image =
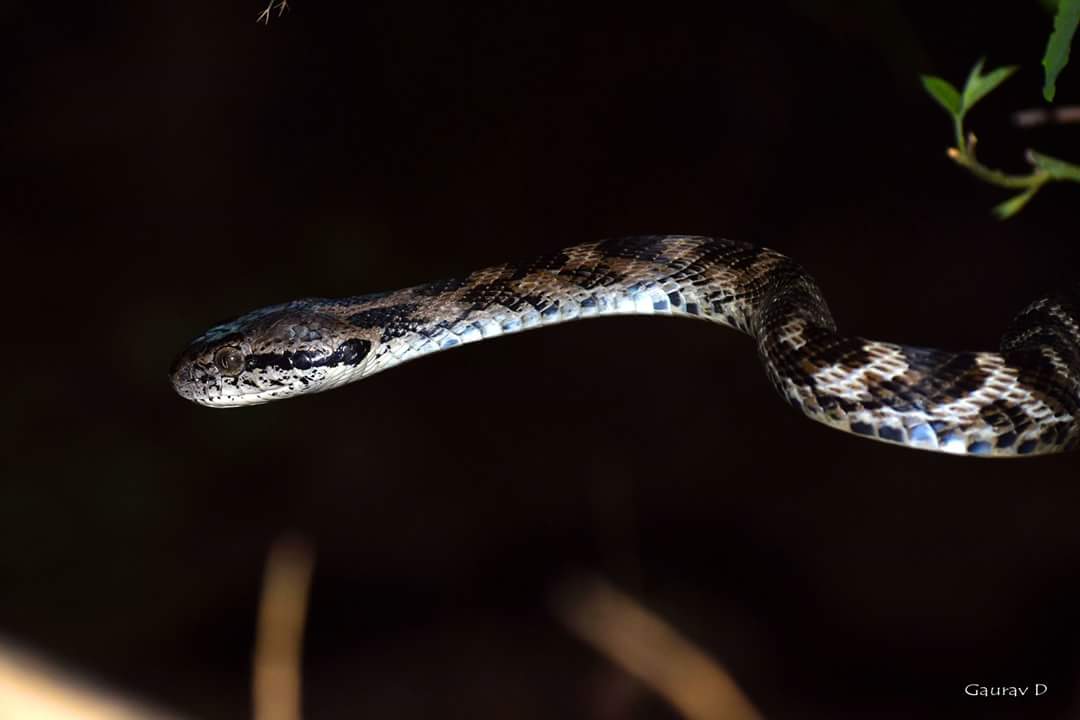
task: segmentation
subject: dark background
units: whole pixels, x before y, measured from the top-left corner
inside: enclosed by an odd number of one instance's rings
[[[325,395],[225,413],[182,402],[165,378],[173,355],[211,323],[267,303],[401,287],[604,237],[648,233],[709,233],[765,244],[799,259],[820,281],[842,329],[882,339],[956,349],[990,349],[1014,312],[1046,289],[1077,277],[1076,188],[1047,188],[1017,219],[1000,224],[987,211],[1007,194],[977,183],[946,160],[950,122],[917,85],[920,71],[961,81],[978,56],[1024,68],[972,115],[985,161],[1021,171],[1024,146],[1078,159],[1077,129],[1015,130],[1007,113],[1041,103],[1039,60],[1052,19],[1039,3],[711,3],[706,6],[522,3],[480,9],[435,2],[294,3],[291,14],[257,27],[258,3],[8,3],[4,9],[3,170],[11,184],[2,207],[6,304],[0,516],[0,633],[71,667],[199,718],[235,718],[248,712],[249,657],[265,550],[285,530],[301,531],[318,549],[305,653],[305,699],[309,717],[674,718],[672,711],[562,629],[547,610],[548,590],[571,570],[595,571],[633,594],[722,661],[767,717],[1069,717],[1080,708],[1080,486],[1075,455],[1008,463],[957,459],[865,442],[803,420],[774,395],[747,338],[705,324],[628,318],[570,325],[450,352]],[[962,694],[966,683],[1050,686],[1040,700],[975,700]],[[1076,101],[1080,68],[1065,69],[1058,102]]]

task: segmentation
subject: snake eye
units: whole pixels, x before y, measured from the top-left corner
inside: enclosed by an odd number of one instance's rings
[[[214,363],[222,373],[231,376],[239,374],[244,368],[245,364],[243,353],[235,347],[230,346],[219,349],[214,356]]]

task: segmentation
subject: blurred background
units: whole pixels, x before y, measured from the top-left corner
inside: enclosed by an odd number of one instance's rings
[[[1052,19],[1042,4],[778,2],[725,4],[505,3],[479,8],[441,2],[292,3],[288,15],[257,26],[258,3],[4,4],[3,229],[7,318],[0,493],[0,635],[85,676],[197,719],[247,716],[257,602],[267,548],[286,531],[302,535],[316,551],[302,669],[308,718],[677,718],[669,706],[562,627],[549,608],[549,594],[569,573],[593,572],[630,594],[723,664],[766,718],[1080,717],[1080,486],[1075,455],[1005,463],[966,461],[865,442],[804,420],[775,396],[746,337],[701,323],[632,318],[573,324],[446,353],[325,395],[230,412],[197,407],[173,395],[165,375],[175,354],[214,322],[272,302],[399,288],[599,238],[648,233],[705,233],[764,244],[796,258],[818,278],[842,330],[875,338],[954,349],[989,349],[1021,306],[1077,275],[1076,188],[1049,186],[1016,219],[998,223],[988,211],[1007,194],[974,181],[946,159],[951,121],[918,86],[921,71],[961,82],[977,58],[1023,68],[970,116],[984,162],[1022,172],[1024,147],[1080,160],[1077,127],[1014,128],[1008,113],[1041,104],[1040,60]],[[1046,683],[1046,696],[1011,701],[965,697],[966,684],[1028,685]],[[1058,85],[1058,104],[1076,103],[1079,68],[1067,67]]]

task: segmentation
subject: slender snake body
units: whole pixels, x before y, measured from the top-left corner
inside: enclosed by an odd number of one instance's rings
[[[1080,283],[1032,303],[1017,316],[1001,341],[999,352],[955,352],[907,346],[839,334],[816,282],[798,264],[778,252],[731,241],[691,236],[650,236],[579,245],[523,264],[508,264],[474,272],[462,279],[439,281],[395,291],[341,299],[310,298],[259,309],[210,329],[187,347],[172,367],[171,380],[180,396],[207,406],[228,407],[256,404],[334,388],[421,356],[483,339],[583,318],[635,314],[700,318],[734,328],[751,336],[770,381],[790,404],[812,419],[856,435],[920,449],[987,457],[1040,455],[1075,448],[1080,442]]]

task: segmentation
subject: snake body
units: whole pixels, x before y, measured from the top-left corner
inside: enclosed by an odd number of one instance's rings
[[[650,236],[579,245],[521,264],[507,264],[474,272],[463,278],[433,282],[406,289],[340,299],[311,298],[263,308],[216,326],[193,341],[176,361],[170,374],[174,388],[183,397],[207,406],[228,407],[256,404],[334,388],[422,356],[480,340],[584,318],[633,314],[689,317],[712,321],[751,335],[771,383],[790,404],[810,418],[855,435],[921,449],[976,456],[1023,456],[1063,451],[1080,445],[1080,283],[1037,300],[1018,315],[1002,339],[999,352],[954,352],[901,345],[839,334],[817,284],[797,263],[776,251],[725,240],[688,236]]]

